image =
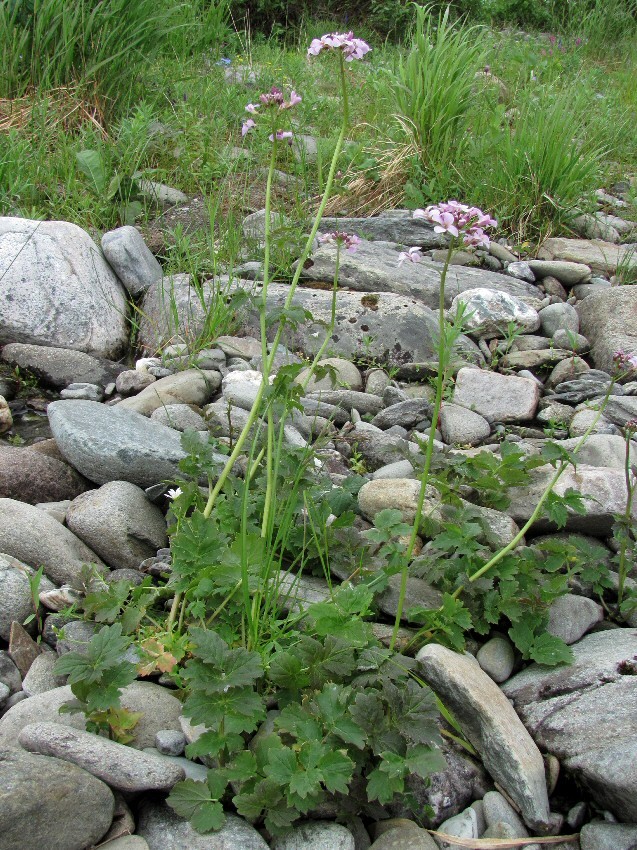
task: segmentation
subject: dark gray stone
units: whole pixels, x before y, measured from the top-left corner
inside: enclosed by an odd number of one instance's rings
[[[16,343],[11,343],[3,347],[1,358],[13,366],[29,371],[45,384],[58,388],[66,387],[73,382],[84,382],[105,386],[116,379],[119,373],[127,369],[125,365],[98,358],[72,349]]]
[[[26,448],[0,445],[0,498],[14,499],[32,504],[61,501],[74,498],[85,491],[91,485],[71,467],[60,460]]]
[[[244,820],[232,814],[227,814],[225,823],[221,830],[204,835],[195,831],[188,821],[178,816],[164,803],[147,801],[141,806],[136,833],[147,841],[150,850],[239,850],[268,850],[268,846],[257,830]]]

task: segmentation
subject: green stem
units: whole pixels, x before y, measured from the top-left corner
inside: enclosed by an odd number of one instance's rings
[[[515,548],[536,521],[546,500],[569,464],[567,461],[562,461],[559,465],[549,484],[545,489],[529,519],[509,543],[498,552],[485,564],[469,578],[469,582],[475,582],[485,574]],[[612,380],[596,416],[591,424],[582,436],[576,445],[572,454],[576,454],[589,437],[598,422],[609,399],[616,380]],[[453,594],[456,599],[464,588],[462,584]]]
[[[349,119],[349,104],[347,93],[344,62],[343,57],[339,54],[343,102],[343,121],[332,159],[324,192],[309,235],[295,271],[284,306],[285,310],[289,309],[305,263],[311,252],[332,187],[339,157],[343,147]],[[267,383],[262,380],[247,420],[221,473],[214,488],[210,492],[203,514],[207,519],[210,515],[216,500],[241,452],[251,429],[257,418]],[[284,316],[280,321],[273,343],[271,344],[267,367],[268,374],[274,362],[285,324]]]
[[[341,243],[337,242],[336,252],[335,269],[333,281],[330,322],[323,342],[309,367],[308,372],[301,384],[304,393],[308,384],[320,361],[332,335],[334,330],[336,317],[336,301],[340,263],[340,259]]]
[[[624,465],[624,470],[627,495],[625,512],[626,526],[623,533],[620,547],[618,573],[618,591],[617,598],[618,606],[622,604],[626,578],[627,578],[628,567],[626,555],[628,544],[628,540],[629,528],[632,516],[632,505],[634,493],[634,486],[631,481],[630,452],[632,431],[627,430],[626,435],[626,441]]]
[[[444,303],[446,278],[449,266],[455,247],[455,240],[451,238],[440,279],[439,310],[438,368],[436,386],[436,394],[426,450],[424,467],[421,479],[421,484],[412,529],[408,545],[404,555],[397,610],[389,648],[394,649],[400,626],[406,594],[409,565],[412,557],[422,515],[431,466],[433,451],[434,436],[437,428],[446,378],[448,355],[446,343]]]

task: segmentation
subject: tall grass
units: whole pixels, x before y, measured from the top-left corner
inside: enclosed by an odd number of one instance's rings
[[[398,63],[398,85],[396,89],[396,102],[402,116],[410,121],[414,127],[422,161],[428,182],[439,181],[449,164],[461,158],[468,139],[469,117],[474,97],[475,75],[485,60],[485,51],[481,37],[482,28],[451,20],[449,7],[434,16],[431,7],[418,6],[412,46],[407,56]]]
[[[32,87],[48,89],[82,82],[107,103],[116,99],[126,100],[138,78],[141,68],[155,55],[170,32],[181,25],[177,17],[179,6],[170,0],[159,3],[152,0],[35,0],[30,5],[23,0],[0,0],[0,97],[18,97]]]

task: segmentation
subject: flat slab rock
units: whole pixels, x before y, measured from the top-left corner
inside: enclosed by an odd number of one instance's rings
[[[173,479],[178,473],[178,463],[186,455],[181,446],[179,433],[120,405],[109,407],[97,402],[81,400],[60,400],[49,404],[47,411],[52,432],[60,450],[70,463],[88,479],[99,484],[117,480],[129,481],[141,487],[147,487],[166,479]]]
[[[464,367],[458,371],[453,396],[453,403],[472,410],[485,418],[489,423],[500,422],[518,422],[529,421],[534,418],[539,401],[540,389],[536,382],[528,378],[502,375],[494,372]]]
[[[497,685],[480,667],[475,659],[452,651],[444,647],[432,644],[421,649],[416,657],[424,679],[452,711],[468,739],[478,751],[486,768],[494,780],[498,782],[520,809],[524,821],[531,829],[542,831],[548,828],[550,815],[543,760],[539,750],[512,707]]]
[[[509,680],[502,688],[505,695],[513,700],[516,710],[539,747],[558,757],[563,767],[582,786],[589,791],[600,807],[610,809],[620,820],[637,823],[637,629],[621,628],[589,634],[571,647],[575,657],[573,664],[549,669],[534,663]]]
[[[399,246],[383,242],[361,242],[355,253],[341,252],[339,268],[339,287],[366,292],[390,292],[415,298],[435,310],[439,303],[440,279],[443,264],[425,261],[415,264],[408,262],[398,266]],[[449,308],[455,296],[467,290],[482,288],[500,291],[513,296],[541,299],[543,295],[536,286],[504,275],[477,268],[451,266],[448,272],[445,289],[445,305]],[[332,283],[334,277],[337,247],[332,244],[326,244],[317,249],[306,264],[302,273],[302,280]]]
[[[422,219],[413,219],[413,211],[409,210],[396,209],[383,212],[377,216],[363,217],[322,217],[320,229],[322,233],[337,231],[355,234],[370,240],[382,240],[410,246],[418,246],[427,250],[446,247],[448,243],[448,238],[446,234],[435,233],[433,225]]]
[[[52,756],[74,764],[106,783],[110,787],[123,792],[138,792],[151,790],[164,791],[169,790],[179,781],[185,778],[185,771],[179,766],[159,757],[82,730],[45,722],[26,725],[20,733],[18,740],[23,749],[42,755]]]
[[[102,386],[116,380],[118,374],[126,369],[125,365],[98,358],[82,352],[64,348],[16,343],[10,343],[2,349],[1,359],[22,369],[27,369],[43,382],[57,388],[63,388],[74,382],[90,383]]]
[[[0,276],[3,282],[0,297],[0,345],[15,342],[71,348],[101,357],[117,359],[125,350],[128,342],[127,304],[125,291],[98,247],[86,232],[73,223],[37,221],[8,217],[0,219]]]
[[[598,239],[569,239],[561,237],[553,237],[544,241],[538,253],[538,259],[551,260],[563,260],[588,266],[593,273],[610,275],[615,274],[618,264],[624,262],[637,267],[637,256],[630,256],[630,248]]]

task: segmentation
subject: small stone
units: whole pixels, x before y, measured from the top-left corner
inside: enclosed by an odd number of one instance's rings
[[[487,339],[506,336],[512,323],[523,332],[533,332],[539,328],[539,319],[537,311],[528,305],[520,298],[495,290],[484,288],[474,288],[455,296],[452,302],[450,313],[455,316],[463,304],[466,318],[463,323],[464,331],[475,338]]]
[[[66,676],[56,676],[53,671],[54,666],[57,660],[57,655],[50,651],[39,654],[33,661],[26,675],[23,680],[23,689],[27,696],[31,697],[36,694],[43,693],[66,684]]]
[[[121,372],[118,376],[115,383],[116,389],[122,396],[126,396],[138,393],[158,380],[146,370],[142,371],[134,369]]]
[[[438,832],[447,835],[465,839],[478,838],[477,819],[475,811],[469,807],[459,814],[444,821],[438,828]],[[439,836],[437,838],[439,846],[442,850],[446,850],[454,847],[453,843],[447,842]]]
[[[547,626],[547,632],[562,639],[568,644],[574,643],[590,630],[595,624],[602,621],[604,617],[604,612],[602,607],[591,599],[573,594],[566,594],[557,598],[549,607],[549,622]]]
[[[483,807],[485,819],[488,827],[493,827],[498,823],[505,823],[511,830],[511,835],[501,837],[520,838],[528,837],[529,834],[518,814],[503,796],[503,795],[496,791],[491,791],[486,794],[483,799]]]
[[[624,824],[593,822],[582,826],[580,834],[580,844],[581,850],[633,850],[637,843],[637,824]]]
[[[421,420],[430,419],[433,409],[432,405],[425,399],[409,399],[386,407],[374,416],[371,424],[386,431],[393,426],[398,425],[408,428],[415,427]]]
[[[197,832],[188,821],[178,816],[165,803],[145,800],[140,809],[137,826],[137,834],[144,838],[152,850],[236,850],[269,850],[268,846],[256,829],[244,820],[233,814],[227,814],[224,826],[218,831],[203,835]]]
[[[587,819],[588,811],[588,806],[586,802],[580,801],[570,808],[566,816],[566,823],[569,829],[576,831],[579,831]]]
[[[27,675],[28,671],[35,659],[42,651],[38,645],[18,622],[14,621],[11,625],[9,640],[9,647],[8,652],[10,657],[15,664],[23,678]]]
[[[546,389],[551,389],[567,380],[572,380],[584,374],[590,370],[590,366],[582,358],[575,356],[557,363],[550,374],[545,383]]]
[[[553,335],[553,341],[554,345],[560,348],[570,350],[577,354],[582,354],[588,352],[591,346],[589,340],[584,336],[578,333],[563,329],[557,329]]]
[[[141,234],[132,226],[124,226],[108,232],[102,236],[101,245],[104,255],[120,280],[132,296],[140,295],[154,283],[162,279],[163,273],[160,264],[147,247]]]
[[[529,263],[522,261],[516,261],[509,264],[506,269],[506,273],[510,276],[523,281],[534,283],[536,279],[535,275],[530,267]]]
[[[539,278],[544,283],[546,278],[550,276],[569,287],[583,282],[591,278],[591,270],[586,264],[581,263],[553,260],[538,260],[536,259],[527,261],[529,266],[537,278]]]
[[[174,374],[169,374],[156,381],[136,395],[124,399],[118,403],[117,410],[123,409],[137,412],[145,416],[150,416],[154,410],[165,405],[185,403],[201,406],[208,402],[221,384],[221,375],[217,370],[188,369]]]
[[[440,425],[444,442],[449,445],[467,445],[474,446],[484,441],[491,434],[491,427],[488,421],[481,415],[464,407],[452,403],[444,402],[440,412]]]
[[[368,372],[365,383],[365,391],[371,394],[377,395],[382,397],[385,390],[390,384],[391,380],[388,374],[382,369],[373,369]]]
[[[102,387],[94,384],[86,383],[71,383],[66,388],[61,390],[60,395],[61,399],[79,399],[98,402],[102,401],[104,397],[104,391]]]
[[[307,384],[306,392],[322,390],[328,390],[342,387],[358,391],[363,389],[362,377],[357,367],[351,361],[335,357],[322,359],[317,363],[318,368],[328,368],[328,374],[321,378],[312,377]],[[309,372],[309,368],[300,372],[296,379],[297,383],[302,384],[306,379]],[[333,377],[329,374],[333,371]]]
[[[557,304],[551,304],[539,311],[539,317],[543,333],[548,337],[552,337],[559,328],[575,334],[579,333],[579,318],[576,309],[571,305],[567,303],[559,303]]]
[[[10,430],[13,426],[13,421],[12,414],[5,396],[0,395],[0,434],[3,434]]]
[[[20,691],[22,686],[22,678],[20,672],[6,650],[0,650],[0,681],[8,687],[10,695]]]
[[[192,406],[185,404],[169,404],[156,409],[151,415],[151,420],[158,422],[161,424],[182,432],[189,430],[207,431],[208,427],[205,420],[202,415],[195,410]]]
[[[155,746],[161,755],[179,756],[183,754],[186,743],[185,735],[181,731],[173,730],[159,730],[155,737]]]
[[[385,832],[376,839],[368,850],[438,850],[438,846],[432,837],[428,834],[426,830],[419,828],[414,822],[413,826],[406,827],[402,826],[395,827]]]
[[[513,646],[509,640],[499,635],[492,638],[483,645],[477,653],[476,658],[481,667],[495,682],[500,683],[506,681],[511,675],[513,671],[515,659],[515,655]]]
[[[188,196],[179,190],[169,186],[153,181],[146,179],[137,180],[140,191],[152,202],[163,208],[188,203]]]

